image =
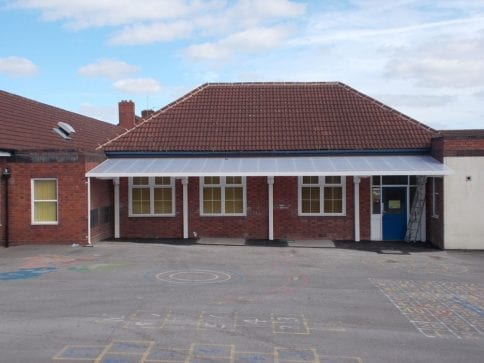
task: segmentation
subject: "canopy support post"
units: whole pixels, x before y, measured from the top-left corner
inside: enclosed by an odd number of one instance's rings
[[[92,247],[91,234],[91,179],[89,176],[87,179],[87,221],[88,227],[87,240],[88,246]]]
[[[114,191],[114,238],[119,240],[120,236],[120,185],[120,181],[119,177],[117,177],[113,179]]]
[[[360,183],[361,179],[358,175],[353,177],[354,187],[354,238],[356,242],[360,242],[360,187]]]
[[[188,179],[189,178],[185,177],[180,181],[182,182],[183,190],[183,237],[184,239],[188,239]]]
[[[274,237],[274,226],[273,205],[273,192],[274,178],[273,176],[269,176],[267,177],[268,189],[268,220],[269,240],[273,241]]]

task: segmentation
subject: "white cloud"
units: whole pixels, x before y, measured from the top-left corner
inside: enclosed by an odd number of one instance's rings
[[[289,36],[289,29],[282,27],[274,27],[272,28],[255,28],[232,34],[227,37],[215,42],[193,45],[187,48],[184,54],[189,58],[193,60],[221,60],[229,58],[236,53],[254,53],[274,48],[280,45]]]
[[[186,37],[192,33],[193,25],[185,21],[179,21],[172,23],[153,23],[148,25],[140,24],[125,27],[124,29],[110,38],[110,43],[116,45],[128,45],[147,44],[157,42],[166,42]]]
[[[405,106],[416,107],[438,107],[449,104],[456,99],[456,96],[450,95],[439,95],[417,94],[386,94],[382,95],[378,95],[374,98],[383,100],[384,103],[391,105],[396,108]]]
[[[210,6],[210,2],[203,4],[199,1],[191,2],[187,0],[104,0],[71,0],[67,1],[63,0],[11,0],[10,5],[15,8],[32,9],[40,11],[44,20],[49,21],[65,21],[68,27],[75,29],[81,29],[95,27],[123,25],[143,21],[151,21],[163,19],[172,19],[182,16],[186,16],[192,13],[203,5]]]
[[[386,75],[393,78],[399,78],[415,80],[417,86],[428,87],[452,87],[456,88],[479,87],[484,83],[484,33],[481,32],[480,36],[471,38],[467,37],[444,36],[424,42],[399,52],[394,59],[389,60],[386,66]]]
[[[117,81],[113,84],[113,88],[119,91],[130,93],[141,93],[145,94],[150,93],[156,93],[160,91],[161,87],[160,83],[156,80],[151,78],[132,78],[128,79],[124,79]]]
[[[239,0],[235,1],[213,0],[68,0],[9,0],[10,7],[40,11],[43,19],[47,21],[62,21],[70,28],[78,30],[96,27],[113,27],[114,33],[109,39],[110,43],[116,45],[123,45],[146,44],[157,42],[167,42],[186,37],[196,31],[197,36],[212,36],[223,37],[229,34],[269,25],[273,26],[277,22],[289,19],[295,20],[306,12],[306,7],[304,3],[288,0]]]
[[[81,67],[78,71],[79,75],[90,77],[104,77],[113,80],[119,79],[135,74],[139,72],[139,68],[135,66],[129,64],[125,62],[113,59],[107,59],[99,59],[95,62]]]
[[[117,106],[113,105],[109,107],[103,107],[94,105],[88,102],[85,102],[80,104],[78,111],[78,113],[91,117],[104,121],[117,124],[118,115],[118,111]]]
[[[11,57],[0,58],[0,73],[4,74],[8,76],[32,76],[38,74],[38,68],[33,62],[28,59],[20,57],[14,56],[9,56]]]

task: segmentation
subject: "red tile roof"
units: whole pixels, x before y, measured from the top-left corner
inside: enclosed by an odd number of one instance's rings
[[[432,137],[438,132],[341,83],[218,83],[203,85],[162,109],[150,118],[104,146],[106,151],[232,151],[286,151],[404,149],[429,148]]]
[[[70,150],[93,151],[100,145],[120,134],[124,130],[114,125],[38,102],[0,90],[0,150]],[[70,124],[76,131],[70,135],[71,140],[67,140],[53,131],[59,121]]]

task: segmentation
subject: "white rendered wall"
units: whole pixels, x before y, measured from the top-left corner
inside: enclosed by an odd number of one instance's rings
[[[443,162],[450,167],[455,173],[444,177],[444,249],[484,249],[484,157],[446,157]],[[466,179],[470,176],[471,180]]]

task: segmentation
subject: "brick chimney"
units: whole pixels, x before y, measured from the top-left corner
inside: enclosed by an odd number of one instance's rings
[[[119,122],[118,126],[123,127],[121,128],[129,129],[135,126],[135,119],[136,121],[135,112],[135,105],[133,101],[132,101],[123,100],[118,103],[119,115]]]
[[[148,110],[144,110],[141,112],[141,116],[143,120],[145,120],[152,116],[154,114],[154,110],[150,110],[152,109]]]

